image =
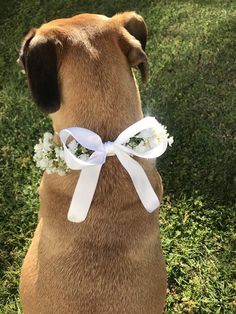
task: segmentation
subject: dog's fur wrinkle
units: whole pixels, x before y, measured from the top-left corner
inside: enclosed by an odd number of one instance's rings
[[[166,292],[166,274],[159,233],[158,210],[150,215],[143,207],[128,174],[116,157],[108,157],[102,168],[97,187],[87,218],[82,224],[72,223],[67,220],[67,213],[75,187],[79,177],[79,171],[72,171],[62,178],[56,174],[44,174],[40,186],[40,201],[39,220],[33,239],[22,266],[20,285],[20,296],[24,314],[48,314],[52,313],[63,314],[67,313],[74,314],[160,314],[163,310]],[[127,127],[142,118],[141,102],[137,85],[131,68],[133,64],[146,66],[147,61],[139,57],[145,55],[144,49],[145,25],[142,18],[134,12],[127,12],[110,18],[98,15],[84,14],[67,19],[55,20],[43,25],[25,38],[22,47],[24,57],[37,48],[38,59],[47,61],[50,70],[43,69],[48,75],[48,83],[57,73],[57,84],[60,97],[60,103],[56,111],[50,114],[55,133],[67,127],[78,126],[88,128],[98,133],[104,141],[113,140]],[[160,199],[163,194],[161,176],[157,173],[154,161],[138,159]],[[41,81],[45,74],[35,72],[31,78],[30,73],[37,65],[38,60],[35,61],[27,64],[32,68],[26,72],[32,91],[32,78],[38,89],[40,100],[47,87]],[[43,100],[44,110],[52,111],[52,103]],[[49,66],[49,60],[56,51],[56,57]],[[58,134],[54,141],[59,142]]]

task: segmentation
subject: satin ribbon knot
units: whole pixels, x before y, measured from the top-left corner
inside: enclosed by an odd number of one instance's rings
[[[107,156],[116,156],[128,173],[132,181],[136,191],[143,205],[148,212],[151,212],[160,206],[159,200],[153,189],[145,172],[141,165],[130,156],[135,156],[143,158],[154,158],[158,157],[164,153],[167,147],[167,139],[162,141],[155,147],[149,149],[143,153],[139,153],[131,148],[126,146],[130,138],[144,130],[152,128],[158,130],[163,127],[154,117],[147,117],[130,126],[120,134],[114,142],[110,141],[103,143],[100,136],[88,129],[76,127],[64,129],[60,133],[60,138],[64,148],[65,161],[68,167],[73,170],[81,170],[81,171],[72,199],[68,213],[68,219],[73,222],[81,222],[85,220],[92,202],[102,166],[105,162]],[[67,139],[71,136],[80,144],[93,152],[89,158],[85,161],[78,158],[67,148]]]
[[[109,141],[104,143],[104,147],[106,154],[106,156],[114,156],[115,154],[115,147],[113,142]]]

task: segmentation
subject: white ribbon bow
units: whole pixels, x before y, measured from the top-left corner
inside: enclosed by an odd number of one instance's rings
[[[60,132],[60,138],[63,144],[64,150],[65,161],[68,167],[73,170],[81,170],[80,176],[77,183],[72,199],[68,213],[68,220],[75,222],[81,222],[85,220],[94,195],[102,165],[106,162],[106,157],[116,155],[119,160],[130,176],[140,200],[147,211],[151,212],[160,206],[160,202],[151,185],[148,178],[140,164],[129,155],[137,156],[143,158],[154,158],[158,157],[164,153],[168,144],[167,139],[162,141],[155,147],[143,153],[138,153],[125,145],[131,137],[144,130],[152,128],[158,130],[163,127],[154,117],[147,117],[130,126],[120,134],[114,142],[107,142],[103,143],[100,136],[88,129],[76,127],[65,129]],[[72,136],[79,144],[88,149],[94,151],[86,162],[76,157],[67,147],[66,143],[69,136]]]

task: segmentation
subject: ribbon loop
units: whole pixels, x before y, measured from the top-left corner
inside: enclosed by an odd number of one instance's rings
[[[103,143],[99,135],[87,129],[74,127],[62,130],[60,136],[64,148],[65,162],[70,169],[77,170],[81,170],[80,176],[75,189],[70,206],[68,214],[68,219],[73,222],[81,222],[85,220],[89,209],[93,199],[102,166],[105,162],[107,156],[112,156],[116,155],[119,160],[128,173],[134,185],[136,191],[143,205],[148,212],[151,212],[160,206],[160,202],[150,183],[148,178],[144,170],[140,164],[129,155],[136,156],[143,158],[154,158],[158,157],[164,153],[167,147],[168,143],[167,137],[163,139],[158,144],[144,152],[140,153],[126,145],[131,137],[135,136],[140,132],[152,128],[158,132],[163,127],[154,117],[147,117],[133,124],[121,133],[114,142],[107,142]],[[76,157],[67,147],[67,140],[71,135],[79,144],[88,149],[94,151],[86,162]]]

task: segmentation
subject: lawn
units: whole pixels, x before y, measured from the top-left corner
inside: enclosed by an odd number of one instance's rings
[[[0,154],[0,190],[0,314],[21,313],[18,296],[19,271],[37,221],[38,201],[37,189],[41,174],[36,168],[32,159],[33,147],[44,132],[51,129],[51,124],[47,117],[38,112],[30,97],[25,76],[21,73],[16,61],[21,41],[28,30],[54,18],[71,16],[83,12],[94,12],[110,16],[119,11],[135,10],[145,18],[149,31],[149,39],[147,49],[150,68],[149,82],[146,86],[140,84],[144,113],[155,115],[168,129],[175,139],[173,147],[157,161],[157,167],[163,177],[165,196],[161,209],[161,234],[168,270],[168,293],[166,313],[207,313],[222,314],[236,311],[235,288],[233,284],[235,237],[234,229],[236,212],[235,202],[236,190],[236,62],[236,4],[233,0],[159,1],[142,0],[138,1],[108,1],[19,0],[10,0],[1,2],[0,13]]]

